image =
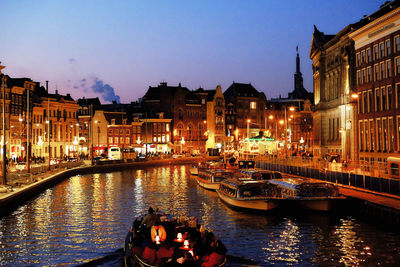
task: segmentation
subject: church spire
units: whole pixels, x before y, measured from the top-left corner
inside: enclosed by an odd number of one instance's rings
[[[296,59],[296,72],[297,74],[300,73],[300,60],[298,50],[298,46],[296,46],[296,50],[297,54]]]

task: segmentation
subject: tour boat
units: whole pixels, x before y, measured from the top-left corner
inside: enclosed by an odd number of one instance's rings
[[[198,184],[202,187],[209,190],[214,190],[214,191],[219,188],[219,186],[220,182],[224,180],[233,176],[234,172],[224,169],[205,169],[201,168],[198,173],[197,180]]]
[[[319,211],[328,211],[338,202],[347,198],[339,194],[339,190],[337,186],[329,183],[323,182],[319,182],[307,179],[300,178],[294,177],[287,177],[280,179],[273,179],[269,181],[269,183],[277,186],[281,191],[282,196],[287,200],[290,200],[297,204],[302,208]]]
[[[193,175],[198,175],[199,169],[219,169],[224,168],[224,166],[222,162],[216,161],[208,161],[204,162],[201,162],[197,164],[191,166],[190,169],[190,173]]]
[[[279,188],[275,185],[271,184],[267,181],[263,180],[257,180],[247,177],[240,178],[236,177],[235,178],[227,179],[221,182],[217,192],[220,199],[229,206],[233,208],[256,211],[268,211],[276,208],[282,199]]]
[[[124,267],[141,266],[147,267],[160,266],[199,266],[205,262],[211,266],[225,266],[226,262],[226,249],[222,242],[214,236],[212,232],[205,230],[204,226],[198,224],[196,218],[184,216],[176,217],[162,215],[157,223],[149,229],[142,225],[143,217],[136,218],[132,226],[125,239],[123,250]]]

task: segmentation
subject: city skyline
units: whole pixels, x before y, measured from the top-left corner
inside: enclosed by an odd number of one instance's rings
[[[50,92],[57,90],[62,94],[70,93],[75,98],[99,96],[102,101],[119,100],[124,103],[134,101],[143,96],[149,86],[157,86],[161,81],[175,86],[179,83],[193,90],[199,88],[214,89],[219,83],[225,91],[232,82],[250,83],[258,90],[265,93],[267,98],[284,97],[293,90],[293,76],[295,72],[296,48],[298,44],[305,89],[312,93],[312,78],[311,61],[308,56],[314,23],[325,34],[335,34],[347,25],[355,22],[379,8],[383,1],[361,1],[337,1],[319,6],[317,1],[294,1],[282,3],[264,2],[251,3],[239,1],[190,3],[176,1],[171,3],[143,2],[121,2],[112,4],[105,2],[60,2],[42,1],[38,3],[20,3],[5,1],[0,11],[0,15],[5,22],[0,44],[2,64],[6,66],[3,72],[13,77],[27,77],[44,84],[48,79]]]

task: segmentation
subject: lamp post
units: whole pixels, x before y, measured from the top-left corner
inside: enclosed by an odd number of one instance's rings
[[[48,125],[47,137],[48,141],[48,170],[50,170],[51,160],[51,153],[50,136],[50,109],[49,96],[48,81],[46,81],[46,87],[48,102],[47,114],[47,118],[46,122]]]
[[[204,153],[206,156],[207,150],[207,144],[208,136],[207,134],[207,139],[205,139],[204,149],[205,149]],[[203,120],[204,127],[207,132],[207,121],[205,120]],[[200,135],[201,137],[201,132]]]
[[[182,138],[180,142],[181,145],[181,155],[183,151],[182,150],[183,150],[183,146],[185,143],[184,137],[182,135]]]
[[[2,124],[3,144],[3,160],[2,177],[2,181],[0,182],[5,185],[7,181],[7,177],[6,170],[7,172],[6,159],[6,149],[5,130],[5,90],[4,79],[4,75],[2,75],[2,82],[1,80],[2,86]],[[2,68],[1,67],[0,65],[0,71]]]
[[[247,122],[247,139],[249,139],[250,132],[249,127],[250,121],[252,120],[248,119]]]

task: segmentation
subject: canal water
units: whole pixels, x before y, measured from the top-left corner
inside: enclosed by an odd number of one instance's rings
[[[0,218],[0,266],[75,266],[87,263],[98,266],[122,266],[122,247],[125,236],[135,217],[146,213],[150,206],[169,213],[195,216],[221,239],[228,249],[228,266],[355,266],[387,266],[400,264],[400,234],[381,225],[363,220],[345,213],[340,213],[332,215],[300,211],[295,213],[279,211],[269,215],[249,214],[232,210],[224,205],[215,193],[199,188],[194,177],[189,175],[189,166],[164,166],[102,174],[75,176],[49,189],[5,217]]]

